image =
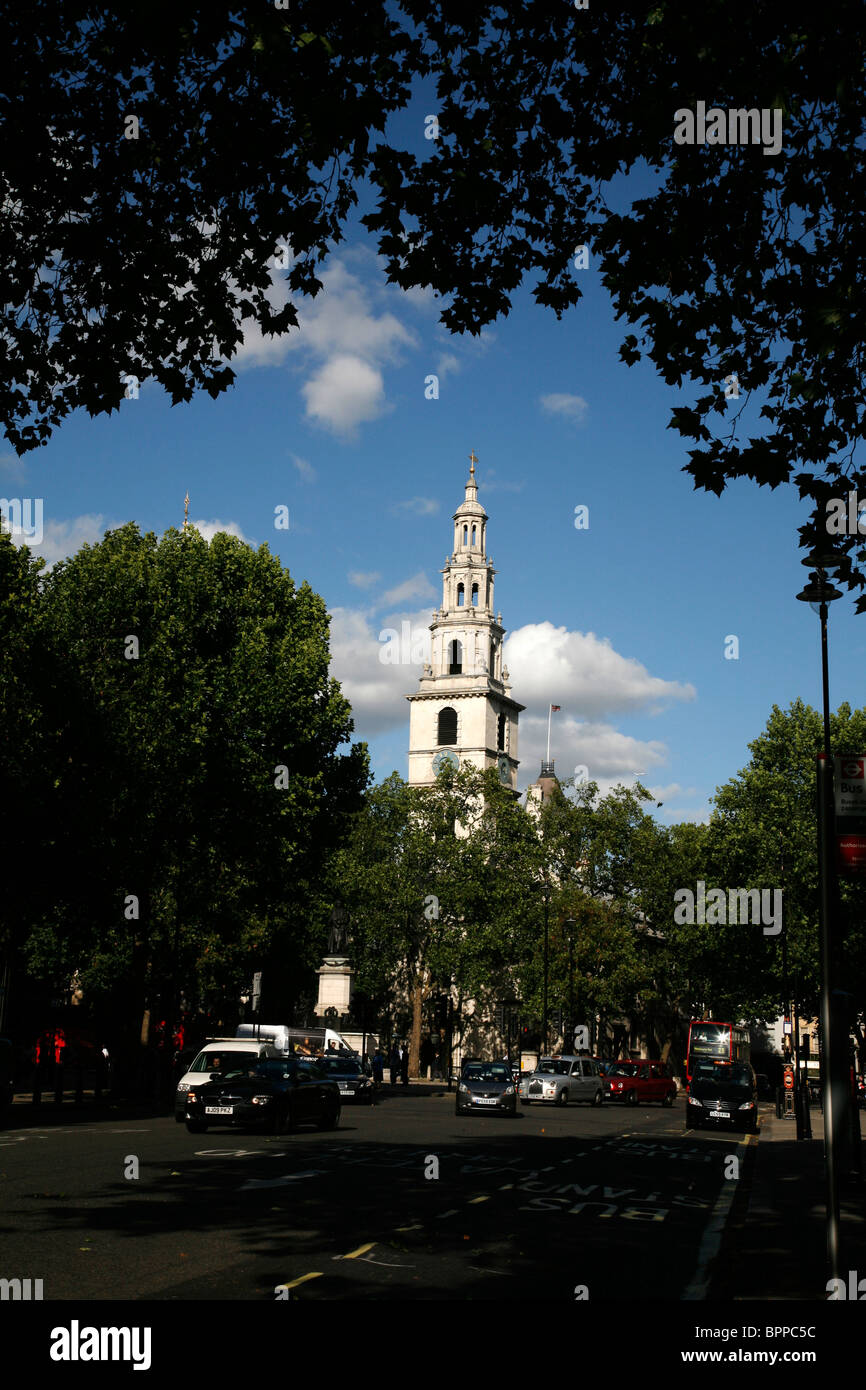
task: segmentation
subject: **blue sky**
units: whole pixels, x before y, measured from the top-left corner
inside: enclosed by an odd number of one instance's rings
[[[421,667],[383,665],[379,632],[404,620],[425,627],[441,599],[440,571],[452,540],[451,514],[462,499],[471,448],[478,454],[479,499],[489,513],[488,550],[497,566],[496,601],[509,634],[506,652],[514,698],[527,706],[519,727],[520,788],[537,776],[544,749],[548,703],[557,703],[551,753],[563,778],[583,763],[604,789],[637,773],[663,803],[658,820],[706,819],[714,790],[748,761],[747,743],[762,731],[774,702],[784,707],[798,696],[820,706],[819,621],[795,596],[806,580],[795,533],[808,514],[793,488],[760,489],[745,481],[730,486],[721,499],[695,491],[683,469],[689,445],[666,427],[671,407],[694,399],[665,385],[646,363],[627,369],[616,357],[622,334],[593,268],[577,270],[586,298],[560,322],[522,291],[511,315],[476,338],[453,338],[440,327],[433,294],[388,287],[372,241],[356,228],[328,263],[321,295],[301,305],[301,328],[278,342],[249,334],[238,357],[236,386],[216,402],[206,396],[173,409],[159,387],[147,384],[112,417],[71,416],[47,446],[19,460],[7,449],[0,460],[0,493],[44,499],[44,540],[36,550],[53,562],[129,519],[156,533],[183,522],[183,494],[191,493],[190,518],[208,535],[227,528],[255,545],[267,542],[299,582],[306,579],[323,595],[332,614],[332,670],[354,705],[356,736],[369,742],[375,779],[407,771],[408,703]],[[848,594],[830,610],[831,703],[863,704],[864,629]],[[289,506],[289,531],[274,529],[274,509]],[[575,530],[575,506],[589,506],[589,529]],[[439,399],[425,399],[425,378],[439,376]],[[739,659],[724,659],[727,636],[739,638]],[[757,427],[757,403],[743,419]]]

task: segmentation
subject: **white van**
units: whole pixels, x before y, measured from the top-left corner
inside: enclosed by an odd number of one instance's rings
[[[326,1027],[301,1028],[290,1025],[270,1025],[255,1023],[246,1023],[239,1026],[235,1035],[236,1039],[248,1039],[271,1043],[283,1055],[294,1052],[311,1055],[320,1052],[333,1051],[358,1056],[339,1033]]]
[[[279,1057],[284,1053],[269,1040],[262,1041],[251,1038],[240,1040],[236,1038],[219,1038],[208,1040],[193,1061],[189,1069],[181,1078],[177,1087],[175,1103],[175,1121],[181,1124],[186,1119],[186,1096],[191,1086],[206,1084],[210,1080],[209,1072],[218,1071],[224,1075],[236,1069],[246,1072],[260,1060]]]

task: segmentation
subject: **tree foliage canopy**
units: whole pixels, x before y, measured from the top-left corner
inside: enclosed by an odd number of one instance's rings
[[[276,557],[220,532],[209,544],[195,531],[143,535],[130,523],[43,576],[34,597],[29,557],[0,535],[0,566],[18,566],[17,612],[29,614],[26,708],[34,713],[21,750],[5,742],[0,760],[6,852],[40,864],[39,877],[4,916],[12,944],[22,947],[34,975],[67,978],[77,969],[86,992],[104,996],[123,987],[135,994],[161,993],[167,1010],[181,980],[192,1004],[233,995],[263,957],[289,943],[294,968],[309,967],[323,944],[307,914],[311,893],[367,782],[365,745],[344,748],[353,727],[347,702],[329,673],[328,620],[323,600],[304,583],[297,588]],[[2,659],[3,703],[23,676]]]
[[[43,443],[70,409],[112,410],[123,393],[122,373],[158,380],[178,403],[202,388],[217,396],[234,380],[229,361],[250,319],[266,333],[284,333],[298,322],[294,296],[318,292],[320,267],[360,200],[393,282],[434,287],[448,329],[475,333],[507,310],[527,277],[536,300],[559,315],[582,298],[574,248],[586,243],[617,312],[631,327],[620,352],[628,364],[644,353],[687,400],[673,409],[671,426],[695,443],[687,468],[697,486],[720,494],[730,478],[747,477],[772,488],[792,479],[816,507],[803,535],[821,527],[826,498],[866,484],[856,450],[865,430],[861,325],[864,319],[864,28],[859,0],[779,7],[747,0],[709,0],[697,7],[647,0],[602,13],[552,0],[456,3],[293,0],[290,9],[175,0],[103,14],[83,1],[15,8],[5,19],[2,77],[0,418],[19,452]],[[675,144],[674,113],[701,101],[712,108],[782,112],[782,151],[768,156],[761,145]],[[292,247],[286,302],[273,307],[271,258],[281,237]],[[423,117],[403,114],[421,93],[440,123],[437,140],[423,139]],[[725,399],[723,379],[735,372],[742,387],[740,403]],[[843,576],[853,588],[866,583],[855,566]],[[125,138],[130,115],[139,121],[138,139]]]

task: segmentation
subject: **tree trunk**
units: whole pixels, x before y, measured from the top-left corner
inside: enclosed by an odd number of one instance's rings
[[[424,993],[423,983],[420,976],[416,976],[413,983],[412,996],[412,1020],[409,1049],[409,1077],[418,1078],[420,1069],[420,1045],[422,1026],[422,1017]]]

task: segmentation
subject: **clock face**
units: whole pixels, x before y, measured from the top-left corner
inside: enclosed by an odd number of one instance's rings
[[[510,767],[508,758],[504,756],[500,756],[498,760],[498,766],[500,778],[503,782],[508,782],[510,775]]]
[[[457,754],[451,750],[444,750],[437,753],[433,759],[433,766],[434,774],[438,775],[444,768],[449,767],[456,771],[459,766],[459,758]]]

